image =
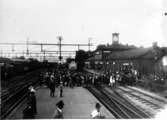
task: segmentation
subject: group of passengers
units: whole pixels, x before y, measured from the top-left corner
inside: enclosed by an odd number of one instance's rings
[[[50,90],[50,96],[53,97],[54,97],[55,92],[55,88],[58,87],[60,91],[59,97],[63,97],[63,87],[69,87],[71,88],[79,86],[83,86],[95,85],[99,85],[100,83],[109,84],[109,81],[106,75],[99,75],[83,72],[70,71],[69,69],[65,68],[63,69],[51,69],[41,73],[39,79],[40,86],[44,85],[48,87]],[[23,112],[23,118],[35,118],[35,116],[37,113],[36,100],[35,93],[35,89],[32,87],[30,87],[29,90],[28,101],[28,105],[24,111]],[[63,118],[63,112],[62,110],[64,105],[63,100],[60,100],[56,105],[55,118]],[[95,107],[95,109],[91,114],[92,118],[102,118],[105,117],[101,115],[100,110],[100,106],[98,102]]]
[[[117,71],[117,72],[110,73],[108,72],[101,74],[94,73],[92,74],[87,74],[88,77],[86,77],[87,79],[85,80],[88,85],[92,84],[93,85],[99,85],[101,84],[108,85],[114,88],[115,87],[119,84],[120,85],[134,85],[136,79],[137,78],[131,75],[133,74],[127,73],[129,74],[124,74],[120,72]]]
[[[51,90],[52,95],[50,96],[54,96],[53,94],[55,90],[55,86],[57,87],[61,85],[62,83],[62,86],[68,87],[72,88],[76,86],[82,86],[97,85],[104,84],[108,85],[112,87],[116,87],[118,83],[119,84],[130,84],[133,80],[130,79],[136,79],[133,77],[128,77],[131,75],[127,74],[127,75],[121,73],[117,71],[117,72],[110,73],[108,72],[104,74],[90,73],[84,72],[70,71],[69,69],[66,68],[62,69],[53,69],[44,73],[40,80],[40,81],[44,81],[39,83],[42,84],[46,84]],[[126,80],[127,79],[129,80]]]
[[[115,86],[120,82],[121,78],[120,74],[119,74],[117,71],[116,74],[112,73],[110,77],[110,79],[109,86],[113,87],[117,87]]]
[[[49,89],[50,87],[51,92],[51,96],[54,96],[55,87],[57,87],[61,85],[62,83],[62,86],[73,88],[73,87],[80,86],[98,85],[102,83],[110,86],[114,86],[114,88],[119,81],[120,81],[121,77],[119,73],[118,72],[114,74],[115,73],[109,74],[100,74],[92,73],[82,72],[72,71],[66,68],[62,69],[58,68],[60,69],[52,69],[48,71],[46,71],[40,74],[40,80],[39,78],[40,85],[45,84]]]
[[[86,85],[102,85],[100,84],[108,85],[112,87],[115,87],[118,82],[119,80],[120,82],[120,74],[117,72],[116,74],[112,73],[111,75],[109,74],[96,74],[98,73],[89,74],[85,75],[88,77],[86,77],[87,79],[85,81]]]
[[[86,77],[84,73],[81,72],[71,71],[70,70],[66,68],[60,69],[61,68],[57,68],[55,69],[51,69],[41,73],[39,78],[39,82],[40,86],[44,85],[48,87],[50,90],[50,96],[53,97],[54,97],[55,88],[58,87],[60,88],[60,96],[62,96],[63,89],[61,88],[65,87],[69,87],[71,88],[79,86],[83,86],[85,85],[85,81]]]

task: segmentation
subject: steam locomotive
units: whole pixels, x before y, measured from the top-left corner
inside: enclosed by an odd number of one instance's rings
[[[121,67],[120,72],[120,79],[117,81],[121,84],[119,85],[134,85],[138,76],[138,74],[136,70],[133,70],[131,65],[127,64],[123,64]]]

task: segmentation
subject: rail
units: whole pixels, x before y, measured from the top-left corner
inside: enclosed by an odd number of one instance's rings
[[[157,101],[161,102],[165,104],[167,104],[167,101],[164,100],[159,98],[155,97],[152,96],[142,92],[129,87],[125,87],[129,89],[130,89],[130,90],[138,93],[151,98]]]
[[[111,98],[109,98],[96,89],[92,87],[87,87],[87,88],[100,102],[113,114],[115,118],[120,119],[126,118],[127,119],[130,117],[124,112],[120,109],[119,108],[117,105],[118,104],[113,103],[110,99]]]
[[[127,103],[127,101],[122,98],[116,94],[117,93],[112,94],[106,90],[102,88],[98,87],[98,88],[93,87],[89,87],[88,90],[103,104],[104,104],[115,117],[115,118],[119,119],[121,118],[125,119],[132,118],[130,119],[135,118],[149,118],[151,117],[142,111],[138,109],[134,106],[130,105],[132,104]]]
[[[136,83],[136,85],[140,85],[144,86],[148,85],[149,86],[153,89],[153,87],[157,89],[158,91],[158,89],[161,90],[162,89],[163,90],[167,90],[167,85],[165,84],[162,85],[162,84],[153,83],[153,81],[149,81],[145,80],[146,81],[142,80],[137,80]]]
[[[10,92],[6,94],[1,97],[2,98],[1,101],[1,118],[3,119],[7,117],[17,105],[19,105],[23,99],[24,100],[26,97],[28,92],[28,88],[30,85],[34,85],[38,83],[38,77],[36,76],[30,76],[25,80],[30,79],[31,81],[24,82],[23,84],[19,84],[14,90],[16,91],[13,91],[13,93]]]
[[[114,102],[116,102],[121,106],[123,107],[120,107],[132,117],[130,118],[150,118],[150,115],[147,114],[138,108],[137,108],[128,101],[125,99],[118,93],[114,90],[111,91],[110,89],[106,90],[108,89],[103,89],[103,94],[106,94],[107,95],[114,100],[116,101]]]

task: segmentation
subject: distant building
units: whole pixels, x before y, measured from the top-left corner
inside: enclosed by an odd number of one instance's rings
[[[87,58],[86,65],[90,68],[96,69],[100,69],[100,68],[104,67],[105,62],[106,63],[109,63],[109,61],[107,61],[107,57],[112,54],[116,52],[120,52],[130,50],[137,48],[134,46],[123,45],[119,43],[119,34],[117,33],[113,33],[113,38],[112,43],[110,46],[109,44],[105,45],[101,45],[97,46],[97,49],[95,50],[93,55],[88,60]]]
[[[99,45],[95,51],[93,56],[87,59],[86,64],[90,68],[98,70],[105,72],[108,71],[113,72],[118,71],[120,70],[122,65],[126,63],[127,64],[131,65],[131,66],[142,74],[158,73],[162,73],[167,66],[164,66],[163,62],[165,57],[167,57],[167,47],[163,47],[161,48],[157,46],[157,43],[154,43],[152,47],[148,48],[140,48],[133,46],[119,44],[119,38],[117,38],[117,41],[113,40],[113,43],[110,45]],[[113,33],[113,35],[119,36],[119,34]]]

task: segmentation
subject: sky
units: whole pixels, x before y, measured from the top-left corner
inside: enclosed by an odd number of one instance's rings
[[[63,37],[62,43],[88,43],[88,39],[91,38],[91,41],[95,46],[90,49],[94,50],[97,44],[103,44],[112,43],[112,33],[116,32],[120,33],[119,39],[120,43],[125,44],[148,47],[152,45],[153,42],[157,41],[159,46],[167,46],[167,18],[164,14],[167,10],[167,0],[0,0],[0,42],[26,42],[27,36],[30,42],[57,43],[58,43],[57,35]],[[62,49],[66,50],[73,49],[68,47]],[[88,46],[81,49],[88,50]],[[20,47],[21,51],[26,48]],[[37,49],[36,47],[31,49]]]

